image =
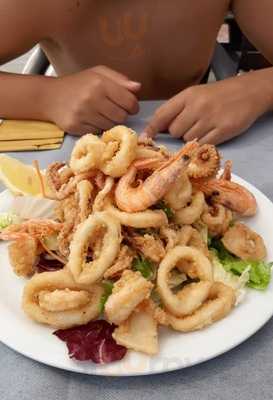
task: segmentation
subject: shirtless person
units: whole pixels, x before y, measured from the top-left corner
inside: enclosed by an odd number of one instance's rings
[[[57,72],[58,77],[28,76],[0,73],[0,116],[5,118],[46,120],[54,122],[66,131],[81,134],[108,129],[114,125],[125,122],[127,115],[138,113],[138,99],[164,99],[168,100],[154,114],[145,130],[147,135],[155,136],[157,132],[168,130],[172,136],[190,140],[198,137],[201,142],[219,143],[240,134],[265,112],[273,109],[273,68],[252,72],[223,81],[205,85],[199,84],[210,63],[218,31],[228,10],[232,10],[243,32],[268,60],[273,64],[273,30],[272,26],[273,0],[205,0],[199,1],[177,0],[164,1],[158,0],[140,0],[136,1],[120,0],[1,0],[0,5],[0,65],[13,59],[39,43]]]

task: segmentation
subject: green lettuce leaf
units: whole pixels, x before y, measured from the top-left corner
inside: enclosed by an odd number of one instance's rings
[[[16,224],[20,223],[20,218],[15,214],[7,212],[3,212],[5,213],[0,213],[0,230],[5,228],[9,226],[9,225]]]
[[[150,261],[141,256],[139,256],[133,260],[133,269],[140,272],[144,278],[149,280],[153,278],[154,276],[155,271],[154,266]]]
[[[222,242],[218,239],[213,238],[210,244],[210,248],[218,258],[221,263],[226,271],[231,272],[235,275],[239,276],[249,267],[249,277],[248,286],[255,289],[260,290],[265,290],[268,286],[270,282],[271,276],[271,268],[273,263],[268,263],[264,261],[253,260],[249,261],[245,261],[240,259],[229,252],[224,246]]]
[[[154,208],[157,209],[162,209],[165,213],[168,219],[172,219],[174,216],[174,214],[171,208],[162,200],[161,200],[157,203],[156,203]]]
[[[104,290],[104,292],[101,297],[99,306],[100,312],[101,313],[103,313],[105,305],[109,297],[112,293],[113,288],[114,284],[111,280],[104,280],[102,283]]]

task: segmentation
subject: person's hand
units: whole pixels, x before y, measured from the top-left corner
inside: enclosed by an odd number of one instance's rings
[[[139,109],[138,102],[136,95],[142,84],[130,80],[125,76],[104,66],[97,66],[72,75],[57,78],[51,81],[51,86],[49,89],[48,114],[48,119],[56,124],[65,131],[74,134],[97,133],[103,130],[107,130],[117,124],[123,123],[129,114],[133,114],[137,113]]]
[[[264,82],[256,79],[255,72],[244,75],[222,81],[203,85],[194,86],[184,90],[158,108],[141,135],[143,137],[154,137],[157,133],[167,131],[175,138],[183,138],[186,142],[197,138],[201,144],[205,143],[218,144],[228,140],[240,134],[244,131],[261,115],[268,110],[268,101],[265,94]]]

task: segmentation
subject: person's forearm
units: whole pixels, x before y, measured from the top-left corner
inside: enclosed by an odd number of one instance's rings
[[[259,101],[263,112],[273,111],[273,67],[263,69],[249,72],[241,76],[240,78],[245,80],[246,85],[252,90],[254,97],[255,95],[258,103]]]
[[[21,119],[42,120],[46,121],[50,120],[49,114],[50,102],[50,90],[56,78],[41,76],[23,75],[0,72],[0,118],[17,119]]]

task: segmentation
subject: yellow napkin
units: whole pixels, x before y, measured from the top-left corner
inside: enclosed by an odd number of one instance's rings
[[[55,125],[51,123],[36,121],[4,120],[0,125],[0,152],[11,151],[41,150],[54,149],[61,147],[64,137],[64,132]]]

